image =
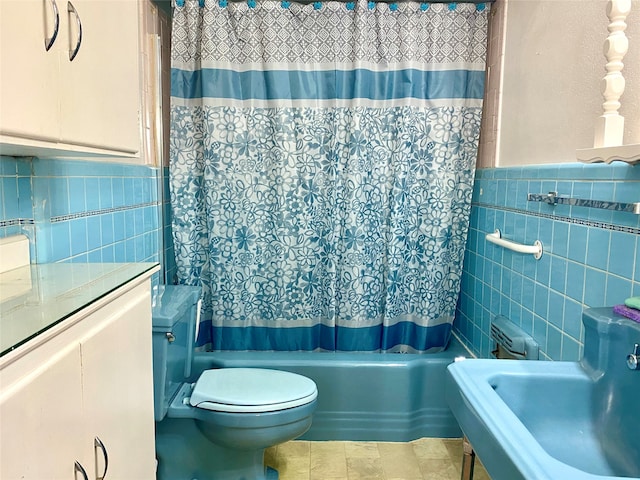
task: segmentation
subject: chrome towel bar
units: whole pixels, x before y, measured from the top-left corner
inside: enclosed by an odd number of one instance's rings
[[[640,216],[640,202],[630,203],[580,199],[563,196],[561,196],[556,192],[550,192],[547,194],[537,194],[529,193],[527,199],[529,201],[546,203],[553,206],[560,204],[565,205],[595,208],[624,212],[629,212]]]
[[[542,243],[538,240],[535,241],[533,245],[525,245],[501,238],[501,231],[497,228],[494,233],[486,234],[486,240],[492,243],[516,252],[528,254],[532,254],[537,261],[542,257],[543,251]]]

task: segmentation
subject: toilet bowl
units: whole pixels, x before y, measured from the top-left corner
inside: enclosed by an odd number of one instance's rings
[[[290,372],[253,368],[206,369],[193,384],[185,381],[190,377],[196,318],[200,289],[196,287],[176,286],[160,286],[154,294],[153,300],[154,384],[154,401],[156,424],[156,450],[158,462],[157,480],[178,479],[219,480],[274,480],[278,478],[277,471],[264,467],[264,450],[269,447],[298,437],[309,429],[316,405],[317,387],[311,379]]]

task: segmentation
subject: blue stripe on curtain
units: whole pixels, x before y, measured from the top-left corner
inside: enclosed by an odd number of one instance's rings
[[[367,69],[310,71],[286,71],[278,70],[256,71],[251,70],[241,72],[224,69],[206,69],[190,71],[173,68],[171,72],[171,95],[176,98],[190,99],[205,98],[221,98],[239,100],[278,100],[282,99],[299,100],[311,99],[316,100],[345,99],[363,98],[373,100],[386,100],[412,98],[428,100],[433,99],[457,99],[462,98],[483,99],[485,71],[454,70],[430,71],[411,69],[375,72]]]
[[[253,327],[216,327],[205,321],[203,331],[212,330],[213,350],[223,350],[232,344],[236,350],[256,350],[263,351],[274,350],[297,351],[310,351],[317,350],[375,352],[381,349],[391,350],[398,345],[405,345],[417,350],[424,351],[433,348],[441,348],[448,343],[452,326],[448,323],[426,327],[419,326],[410,322],[401,322],[387,327],[384,331],[379,326],[352,328],[340,326],[331,327],[326,325],[318,324],[312,327],[288,328]]]

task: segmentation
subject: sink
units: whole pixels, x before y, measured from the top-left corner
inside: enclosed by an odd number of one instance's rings
[[[579,362],[558,362],[515,360],[465,360],[448,366],[446,392],[447,400],[464,433],[494,480],[562,480],[594,480],[640,478],[640,371],[628,370],[625,357],[632,352],[634,343],[640,343],[640,324],[614,314],[610,307],[584,311],[585,337],[584,358]]]

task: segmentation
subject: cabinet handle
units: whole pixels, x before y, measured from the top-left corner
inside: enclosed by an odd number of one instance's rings
[[[60,20],[59,17],[59,13],[57,5],[56,0],[51,0],[52,9],[55,17],[54,30],[52,36],[45,38],[45,51],[49,51],[53,45],[57,37],[59,29],[59,24]]]
[[[76,461],[74,467],[74,478],[77,479],[77,473],[79,472],[83,475],[83,480],[89,480],[86,471],[78,461]]]
[[[103,480],[106,476],[108,468],[108,456],[106,448],[103,442],[98,438],[100,437],[95,437],[94,442],[94,449],[100,448],[102,452],[104,459],[104,468],[101,476],[97,476],[95,480]],[[97,467],[97,449],[96,451],[96,469]]]
[[[78,31],[76,43],[75,48],[69,50],[69,61],[73,61],[75,58],[80,48],[82,40],[82,26],[80,18],[77,11],[73,5],[69,0],[67,6],[67,11],[74,14],[76,21]]]

